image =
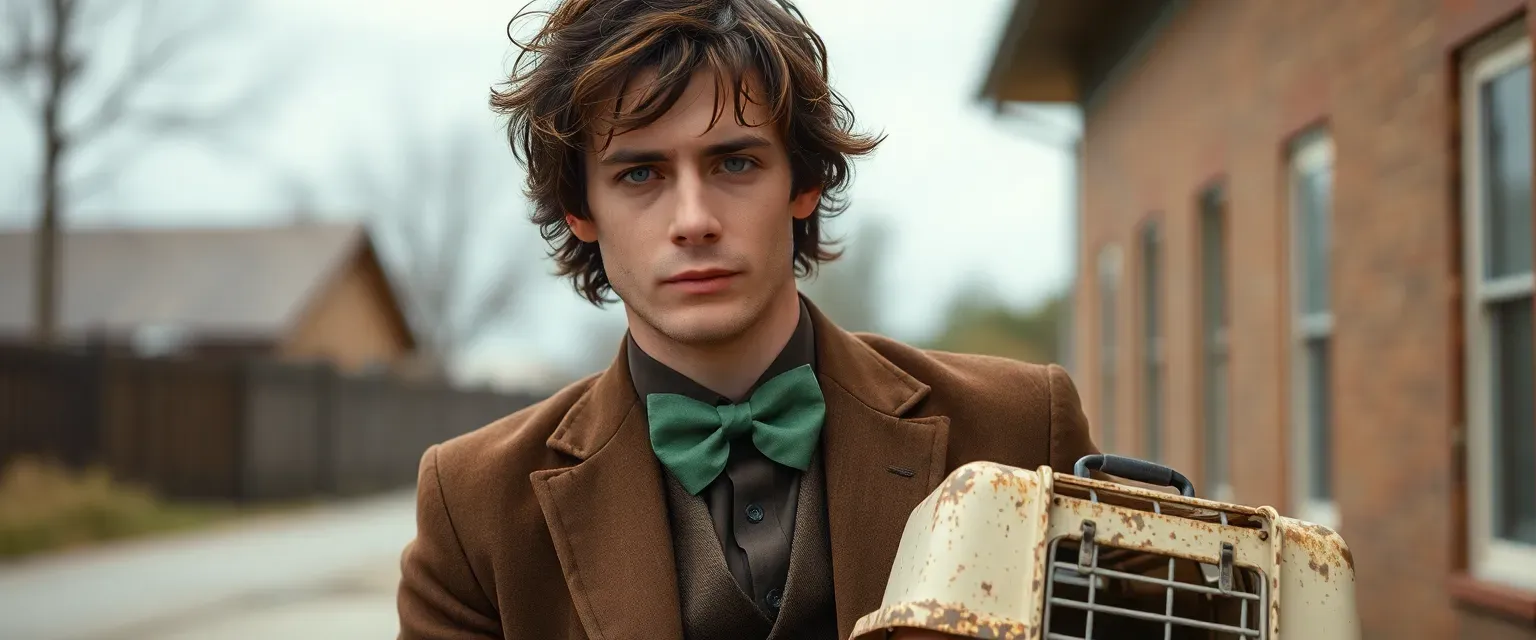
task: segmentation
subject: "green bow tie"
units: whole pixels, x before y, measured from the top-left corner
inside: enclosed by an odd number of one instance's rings
[[[749,433],[758,450],[775,462],[803,471],[807,469],[818,442],[825,415],[825,403],[812,366],[805,365],[774,377],[759,387],[748,400],[738,404],[714,406],[679,394],[649,394],[646,399],[651,443],[658,457],[691,494],[698,494],[724,470],[732,441]]]

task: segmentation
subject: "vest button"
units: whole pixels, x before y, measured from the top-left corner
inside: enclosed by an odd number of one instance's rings
[[[778,588],[772,588],[767,594],[765,598],[766,605],[776,612],[781,609],[783,600],[781,590]]]
[[[746,514],[748,521],[754,524],[759,523],[763,520],[765,514],[763,508],[756,504],[749,504],[746,509]]]

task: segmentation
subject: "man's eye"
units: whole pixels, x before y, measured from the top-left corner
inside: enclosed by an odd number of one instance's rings
[[[751,168],[753,164],[752,160],[742,157],[731,157],[725,159],[722,163],[722,168],[728,173],[741,173]]]
[[[653,178],[655,171],[650,167],[636,167],[622,173],[619,180],[633,184],[641,184],[646,182]]]

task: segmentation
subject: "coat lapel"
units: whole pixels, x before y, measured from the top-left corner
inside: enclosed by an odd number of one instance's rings
[[[572,467],[534,472],[530,478],[541,507],[574,604],[587,635],[594,640],[644,637],[682,638],[676,570],[659,463],[650,448],[645,417],[628,371],[624,346],[613,365],[595,381],[590,392],[569,411],[546,444],[579,460]]]
[[[827,408],[823,439],[827,502],[839,637],[848,638],[857,619],[879,607],[904,527],[913,509],[942,481],[946,467],[949,419],[942,415],[910,420],[902,417],[927,395],[929,387],[908,375],[856,337],[836,326],[812,305],[811,310],[816,332],[818,372]]]

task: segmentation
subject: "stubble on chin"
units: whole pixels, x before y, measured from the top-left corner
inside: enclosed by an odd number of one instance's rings
[[[639,306],[634,307],[635,316],[667,340],[679,345],[700,348],[714,347],[732,343],[748,333],[766,312],[764,300],[753,297],[745,297],[730,305],[700,305],[705,308],[660,311]]]

